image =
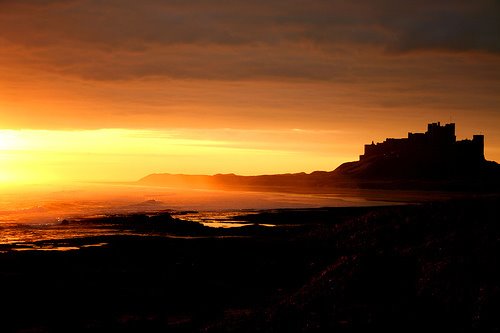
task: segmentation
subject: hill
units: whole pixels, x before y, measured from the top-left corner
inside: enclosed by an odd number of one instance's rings
[[[358,161],[344,163],[332,171],[316,171],[308,174],[302,173],[249,176],[241,176],[233,174],[219,174],[211,176],[195,175],[152,174],[140,179],[138,183],[157,186],[259,190],[304,191],[322,191],[334,188],[367,188],[400,189],[465,190],[496,191],[500,188],[500,166],[495,162],[486,160],[484,156],[484,135],[474,135],[472,140],[456,141],[455,124],[447,124],[433,123],[429,125],[426,133],[408,133],[408,137],[400,139],[389,138],[381,143],[373,143],[365,145],[365,151]]]

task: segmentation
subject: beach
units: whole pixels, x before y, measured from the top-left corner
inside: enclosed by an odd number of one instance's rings
[[[231,218],[232,223],[244,222],[242,226],[231,228],[215,228],[181,218],[190,212],[178,213],[164,212],[93,217],[80,221],[65,220],[63,228],[79,223],[114,231],[97,235],[38,241],[23,249],[14,244],[3,244],[0,250],[0,281],[3,285],[1,332],[316,332],[333,330],[341,332],[382,329],[388,331],[418,331],[434,329],[457,331],[494,331],[500,328],[497,314],[500,307],[500,268],[498,257],[500,242],[500,198],[494,194],[479,197],[417,204],[363,207],[272,209],[242,213]]]

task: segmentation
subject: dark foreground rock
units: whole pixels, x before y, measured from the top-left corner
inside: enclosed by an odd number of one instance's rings
[[[328,331],[347,332],[380,330],[413,332],[442,330],[459,332],[500,330],[500,198],[492,197],[421,205],[352,210],[273,211],[264,213],[259,217],[266,222],[274,219],[282,222],[271,232],[254,232],[236,237],[205,236],[201,238],[169,238],[154,236],[110,236],[94,240],[108,245],[65,252],[24,251],[0,253],[0,284],[2,288],[2,308],[0,312],[0,332],[321,332]],[[307,228],[286,226],[285,219],[290,219],[294,225],[309,224]]]

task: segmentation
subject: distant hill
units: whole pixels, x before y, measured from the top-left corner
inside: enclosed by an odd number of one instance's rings
[[[251,176],[243,176],[232,174],[219,174],[211,176],[203,175],[162,174],[151,174],[139,180],[141,184],[160,186],[183,187],[206,188],[222,188],[257,189],[262,190],[266,188],[274,190],[288,190],[310,188],[325,188],[330,187],[334,184],[335,172],[317,171],[309,174],[305,173],[282,174]]]
[[[390,138],[381,143],[365,145],[365,151],[358,161],[344,163],[333,171],[316,171],[308,174],[302,173],[250,176],[241,176],[233,174],[219,174],[211,176],[195,175],[152,174],[140,179],[138,183],[158,186],[260,190],[267,190],[320,192],[335,188],[425,189],[440,190],[477,190],[500,191],[500,166],[495,162],[484,160],[484,136],[475,134],[472,140],[456,141],[455,124],[447,124],[443,126],[439,123],[428,124],[428,130],[424,133],[408,133],[408,138],[398,139]]]

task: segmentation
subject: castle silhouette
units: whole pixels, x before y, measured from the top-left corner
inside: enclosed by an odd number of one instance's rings
[[[373,143],[365,145],[364,150],[364,154],[360,156],[360,161],[365,161],[373,159],[389,159],[400,158],[432,162],[445,162],[455,164],[467,165],[480,164],[485,160],[484,153],[484,135],[473,135],[472,140],[467,139],[459,141],[456,140],[455,129],[455,123],[445,124],[443,127],[440,122],[428,124],[427,132],[423,133],[408,133],[408,137],[399,139],[392,138],[388,138],[382,143]]]
[[[443,181],[470,181],[490,179],[499,180],[499,168],[495,162],[486,161],[484,154],[484,135],[474,135],[472,139],[468,139],[457,141],[455,133],[455,123],[442,125],[438,122],[428,124],[426,133],[408,133],[407,138],[396,139],[388,138],[380,143],[372,143],[364,146],[364,154],[360,155],[359,161],[344,163],[333,172],[339,176],[346,176],[352,179],[379,180],[389,181],[405,179]]]

